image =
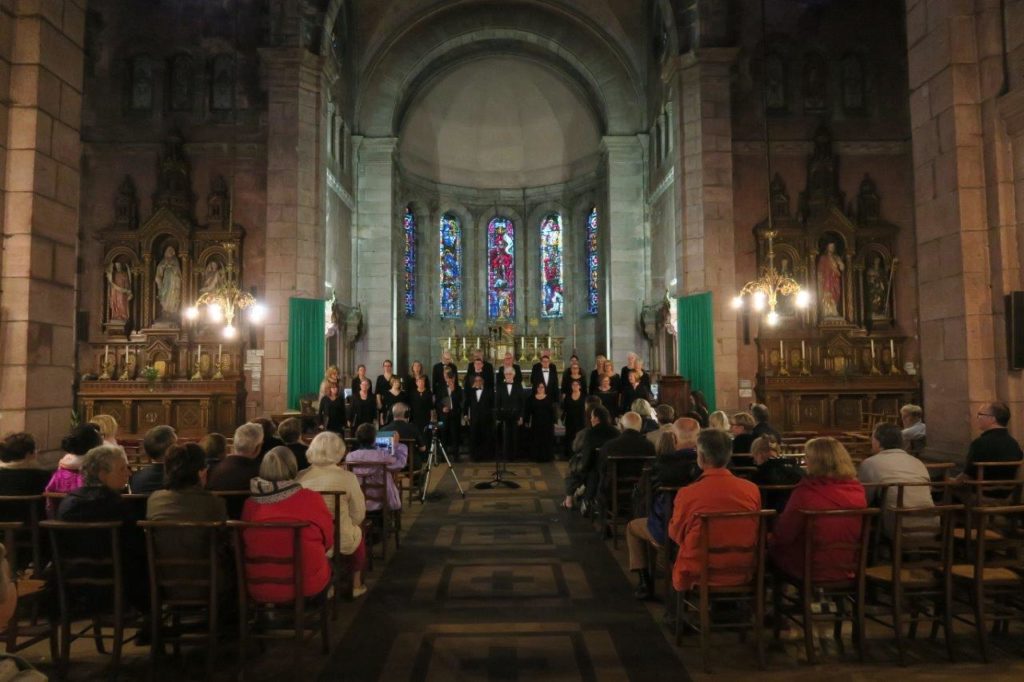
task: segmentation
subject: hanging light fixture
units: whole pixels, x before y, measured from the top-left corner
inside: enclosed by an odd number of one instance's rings
[[[767,75],[768,53],[765,2],[761,1],[762,41],[762,98],[764,122],[763,132],[766,170],[766,199],[768,223],[764,236],[767,240],[766,262],[762,267],[758,277],[746,283],[738,295],[733,298],[732,305],[735,310],[744,309],[748,303],[755,313],[764,314],[764,321],[770,326],[777,326],[779,319],[777,305],[779,296],[793,296],[796,306],[801,309],[807,308],[811,300],[810,294],[794,279],[776,270],[774,262],[774,240],[778,233],[774,226],[771,183],[772,169],[770,146],[770,134],[768,118]]]
[[[224,276],[216,287],[201,294],[193,305],[186,309],[184,315],[188,321],[195,322],[205,315],[206,320],[213,325],[224,325],[221,332],[224,339],[231,340],[237,337],[238,331],[235,322],[236,316],[243,311],[248,310],[248,318],[251,323],[261,324],[266,314],[266,307],[249,293],[239,287],[237,271],[235,265],[235,245],[231,243],[223,243],[227,256]]]

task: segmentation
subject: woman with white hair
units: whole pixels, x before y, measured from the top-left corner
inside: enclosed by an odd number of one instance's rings
[[[346,454],[346,447],[342,438],[332,432],[324,432],[317,435],[311,443],[306,454],[311,466],[299,473],[297,480],[303,488],[320,492],[326,491],[346,493],[339,510],[339,518],[335,519],[339,529],[340,539],[336,551],[347,559],[353,582],[352,597],[356,598],[363,595],[367,590],[362,581],[362,575],[366,562],[366,548],[360,525],[366,517],[365,497],[354,474],[338,465]],[[333,497],[323,496],[329,512],[334,515]]]
[[[299,521],[309,523],[301,532],[302,570],[302,595],[307,598],[324,598],[331,581],[331,569],[326,554],[333,546],[334,533],[332,516],[320,495],[301,486],[296,479],[297,465],[294,455],[286,446],[276,446],[265,455],[259,469],[259,474],[250,484],[251,496],[245,501],[241,520],[246,522]],[[258,577],[281,579],[278,583],[266,582],[248,584],[248,591],[256,601],[270,603],[288,603],[295,599],[290,564],[278,564],[261,566]],[[287,558],[293,555],[292,536],[277,529],[252,528],[244,531],[246,553],[253,556]],[[252,570],[248,577],[257,577]]]

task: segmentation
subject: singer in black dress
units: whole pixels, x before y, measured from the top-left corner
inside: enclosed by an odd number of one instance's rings
[[[584,415],[586,398],[579,380],[573,380],[569,385],[562,402],[562,414],[564,418],[565,433],[563,443],[563,450],[567,459],[571,457],[572,451],[572,445],[576,435],[584,426]]]
[[[344,399],[340,394],[337,383],[329,386],[327,394],[321,398],[318,413],[318,424],[325,430],[344,435],[345,425],[347,420],[346,413],[346,407]]]
[[[349,424],[353,431],[363,424],[368,423],[373,424],[376,428],[378,421],[378,415],[377,398],[370,390],[370,383],[368,379],[362,382],[359,393],[353,395],[349,412]]]
[[[534,459],[539,462],[550,462],[553,458],[555,414],[555,400],[548,394],[544,381],[539,381],[534,384],[534,394],[526,398],[524,417],[528,424],[528,431]]]
[[[402,389],[402,381],[396,376],[392,376],[390,390],[381,395],[381,402],[380,419],[381,425],[390,423],[393,419],[393,408],[396,403],[408,403],[408,394]]]
[[[574,355],[570,359],[570,365],[563,373],[561,384],[561,395],[565,395],[569,393],[571,389],[571,382],[576,381],[580,382],[581,391],[585,396],[587,393],[587,380],[579,363],[578,357]]]
[[[430,423],[432,419],[432,413],[434,409],[434,398],[432,394],[426,386],[426,377],[421,377],[417,382],[416,390],[409,395],[410,417],[410,421],[419,428],[421,432],[426,433],[426,428]]]

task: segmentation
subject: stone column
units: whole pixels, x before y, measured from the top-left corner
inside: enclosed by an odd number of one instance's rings
[[[80,138],[85,0],[49,0],[38,3],[4,3],[0,18],[0,93],[4,93],[0,107],[0,147],[4,244],[0,266],[0,419],[0,432],[26,430],[35,436],[40,452],[56,450],[70,425],[75,362],[74,336],[77,274]]]
[[[400,252],[396,239],[397,221],[395,196],[395,155],[398,138],[362,138],[357,149],[356,181],[357,211],[356,246],[352,249],[355,299],[363,308],[365,332],[356,353],[367,366],[369,375],[374,376],[379,372],[383,360],[397,356],[396,320],[398,299],[397,286],[398,260]]]
[[[639,331],[639,315],[646,296],[649,273],[646,249],[648,236],[644,212],[644,175],[646,171],[643,141],[637,136],[604,136],[601,149],[605,156],[607,172],[607,208],[601,227],[607,236],[608,255],[605,259],[606,299],[602,304],[607,307],[607,332],[610,343],[606,353],[617,369],[625,364],[627,352],[636,352],[646,358],[644,343]]]
[[[264,331],[264,361],[262,385],[262,413],[282,412],[287,406],[287,382],[289,299],[293,297],[324,298],[324,232],[321,201],[323,182],[320,137],[320,85],[321,59],[302,48],[292,47],[261,50],[268,98],[267,145],[267,198],[265,296],[268,313]]]
[[[730,72],[738,51],[732,48],[704,48],[683,55],[670,66],[669,79],[676,79],[679,99],[679,130],[681,171],[676,174],[677,202],[682,212],[681,241],[677,250],[682,256],[681,290],[684,295],[708,291],[712,293],[714,322],[716,400],[719,408],[730,412],[738,408],[738,334],[736,313],[731,307],[731,300],[737,291],[733,207],[733,183]]]
[[[996,399],[992,284],[987,213],[975,17],[972,3],[935,3],[913,0],[907,2],[908,64],[915,187],[915,227],[917,246],[922,377],[928,429],[928,451],[944,456],[962,457],[972,435],[973,415],[981,403]]]

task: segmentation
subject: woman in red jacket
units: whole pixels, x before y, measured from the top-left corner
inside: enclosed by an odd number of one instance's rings
[[[303,593],[306,598],[315,597],[325,592],[330,583],[331,571],[326,554],[333,546],[333,518],[320,494],[304,488],[296,481],[297,465],[294,455],[288,447],[278,446],[268,452],[261,463],[258,477],[252,479],[250,486],[252,495],[244,504],[241,520],[246,522],[305,521],[310,524],[301,531],[303,581]],[[252,599],[262,602],[285,603],[294,600],[291,564],[262,564],[256,567],[258,573],[247,566],[247,578],[282,578],[286,581],[280,584],[249,583],[248,590]],[[270,557],[291,557],[293,548],[291,531],[279,529],[246,529],[244,533],[246,553],[253,556]]]
[[[793,577],[802,577],[804,568],[804,518],[800,510],[815,510],[862,509],[867,507],[864,488],[857,479],[855,467],[845,447],[831,436],[809,440],[805,449],[807,476],[797,484],[775,526],[769,545],[769,554],[774,566]],[[856,518],[816,519],[814,526],[815,540],[820,543],[857,543],[861,533],[860,519]],[[851,564],[854,550],[824,550],[813,557],[812,577],[815,582],[840,581],[852,578],[852,574],[835,566]]]

